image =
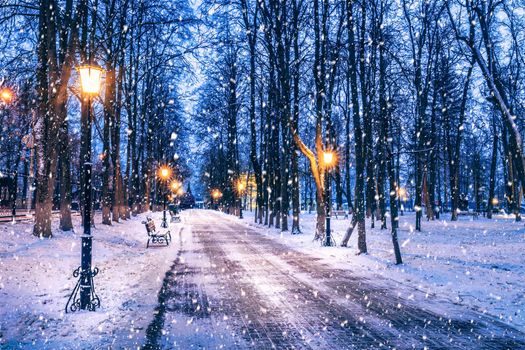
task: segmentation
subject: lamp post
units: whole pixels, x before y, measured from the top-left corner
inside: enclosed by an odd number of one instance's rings
[[[403,205],[401,205],[401,216],[405,215],[404,214],[404,210],[406,205],[407,195],[406,189],[402,187],[399,187],[398,190],[398,197],[403,201]]]
[[[12,203],[12,222],[15,223],[16,219],[16,207],[18,176],[18,169],[15,168],[13,175],[13,182],[10,191],[10,195]],[[13,90],[7,87],[3,87],[5,88],[0,89],[0,99],[6,107],[12,103],[14,98],[14,94]]]
[[[91,65],[82,65],[78,69],[82,94],[87,102],[87,115],[84,145],[86,152],[83,160],[83,204],[84,208],[83,217],[83,230],[81,250],[81,266],[73,272],[73,277],[80,277],[66,305],[66,312],[71,311],[76,311],[80,309],[93,311],[100,306],[100,298],[96,295],[94,287],[93,277],[97,275],[98,271],[96,267],[92,270],[92,238],[91,231],[92,209],[92,184],[91,177],[92,173],[91,152],[91,139],[92,121],[91,108],[92,98],[98,94],[101,86],[101,80],[104,69]],[[77,293],[81,295],[77,299]]]
[[[222,198],[222,192],[220,190],[216,189],[215,188],[212,192],[212,202],[213,204],[217,204],[216,202],[221,196]],[[217,208],[218,210],[218,205]]]
[[[5,87],[1,89],[0,90],[0,100],[6,105],[7,105],[11,103],[14,97],[14,93],[13,92],[10,88]]]
[[[325,241],[323,242],[323,246],[332,246],[331,229],[330,225],[331,217],[331,184],[330,173],[331,169],[335,166],[337,157],[333,151],[328,150],[323,152],[323,163],[325,170],[325,201],[326,225]]]
[[[175,180],[171,182],[170,187],[171,190],[173,194],[173,198],[175,199],[183,194],[183,189],[181,188],[182,184],[179,181]],[[178,214],[177,204],[175,202],[175,214]]]
[[[171,168],[167,165],[163,165],[159,167],[158,172],[158,177],[161,181],[161,182],[165,187],[171,177],[172,173],[172,172]],[[166,214],[166,202],[167,192],[163,187],[163,219],[160,227],[167,228],[168,224]]]
[[[237,189],[239,201],[239,219],[243,219],[242,206],[242,196],[244,192],[245,186],[243,182],[239,179],[237,183]]]

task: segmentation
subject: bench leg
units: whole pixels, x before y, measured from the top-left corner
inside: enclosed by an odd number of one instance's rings
[[[166,238],[164,239],[166,243],[167,246],[169,246],[169,242],[168,237],[164,237]]]
[[[148,236],[147,247],[148,249],[149,247],[150,239]]]

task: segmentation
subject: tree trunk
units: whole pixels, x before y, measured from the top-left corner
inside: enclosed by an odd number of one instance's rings
[[[347,0],[347,19],[348,45],[349,51],[348,62],[351,78],[352,103],[353,109],[354,138],[356,159],[356,174],[355,197],[355,221],[358,227],[358,250],[359,254],[367,253],[365,221],[364,184],[364,154],[362,137],[363,135],[361,125],[357,87],[357,72],[355,43],[353,6],[353,2]]]
[[[64,120],[60,129],[60,176],[61,180],[60,191],[60,229],[63,231],[69,231],[73,229],[71,214],[71,194],[72,190],[71,181],[71,154],[69,142],[68,123],[66,118],[67,112],[64,104],[63,108],[64,116],[61,120]]]

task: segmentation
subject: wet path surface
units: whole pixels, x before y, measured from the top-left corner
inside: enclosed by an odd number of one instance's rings
[[[274,240],[267,238],[242,224],[208,211],[194,211],[186,216],[187,226],[173,240],[174,248],[179,250],[177,257],[164,279],[155,316],[147,331],[148,341],[144,349],[379,349],[383,348],[410,349],[525,349],[525,335],[491,317],[454,305],[447,301],[418,295],[413,301],[400,298],[394,281],[386,288],[364,278],[355,276],[349,271],[335,269],[319,262],[315,257],[294,251]]]

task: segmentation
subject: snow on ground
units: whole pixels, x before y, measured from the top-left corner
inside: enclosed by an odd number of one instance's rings
[[[109,227],[98,224],[94,231],[93,263],[101,271],[95,278],[95,285],[103,306],[96,312],[64,313],[64,306],[77,280],[71,275],[80,263],[80,236],[82,232],[77,216],[75,223],[75,232],[63,233],[54,226],[54,238],[41,239],[31,236],[32,223],[0,224],[0,348],[37,348],[60,349],[83,348],[135,348],[144,344],[146,330],[155,317],[158,294],[166,272],[176,259],[180,244],[190,247],[195,244],[191,236],[191,227],[185,227],[185,223],[172,225],[173,246],[145,249],[147,237],[142,221],[145,215]],[[404,263],[399,266],[394,265],[390,230],[371,229],[367,220],[368,255],[356,256],[357,232],[353,234],[348,247],[322,247],[312,240],[315,227],[315,214],[301,215],[302,235],[293,235],[253,224],[253,213],[246,211],[244,223],[256,229],[263,235],[309,255],[320,258],[321,262],[340,269],[347,269],[368,280],[394,289],[400,296],[429,308],[444,307],[439,301],[444,299],[497,317],[520,330],[525,331],[524,305],[525,301],[525,226],[501,215],[492,220],[461,217],[458,222],[450,222],[449,217],[431,222],[423,221],[423,232],[413,231],[414,213],[408,213],[400,217],[399,237]],[[350,220],[332,218],[335,241],[340,242]],[[269,281],[264,281],[273,289],[261,291],[265,293],[276,293],[279,287]],[[151,213],[159,226],[161,213]],[[238,222],[238,218],[224,214],[225,218]],[[175,236],[184,228],[183,238]],[[426,293],[430,296],[429,300],[421,299]]]
[[[100,272],[94,279],[96,291],[101,299],[101,308],[95,312],[83,311],[65,314],[64,309],[68,298],[77,280],[71,274],[80,264],[80,238],[82,231],[78,217],[75,218],[75,232],[62,232],[55,226],[52,239],[40,239],[31,235],[32,226],[30,222],[0,225],[0,348],[36,348],[59,349],[84,348],[109,348],[118,338],[118,348],[135,348],[144,344],[146,330],[153,317],[158,295],[165,274],[178,253],[175,245],[146,248],[147,234],[141,222],[147,216],[143,214],[130,220],[108,226],[98,225],[93,231],[93,266],[99,268]],[[174,239],[184,224],[172,224],[170,228]],[[161,213],[150,213],[159,228]]]
[[[482,218],[462,217],[456,222],[451,222],[449,215],[442,215],[440,219],[431,222],[423,221],[421,232],[414,231],[416,215],[412,212],[400,217],[400,227],[398,234],[404,264],[395,266],[390,230],[379,230],[380,223],[376,221],[376,229],[370,229],[371,223],[367,218],[367,229],[368,255],[357,256],[357,229],[355,229],[347,248],[339,247],[321,247],[319,242],[312,240],[315,229],[315,215],[306,213],[301,216],[301,227],[303,234],[280,233],[278,229],[270,229],[253,223],[253,213],[246,211],[244,215],[244,222],[269,237],[300,251],[320,258],[322,262],[341,269],[346,269],[375,281],[389,280],[399,287],[399,296],[413,300],[414,295],[406,290],[415,289],[432,296],[448,299],[453,303],[463,305],[500,318],[503,322],[525,331],[525,260],[523,256],[525,249],[525,227],[523,223],[513,221],[513,217],[499,216],[492,220]],[[331,218],[335,240],[339,244],[351,220]],[[231,220],[239,220],[231,216]]]

